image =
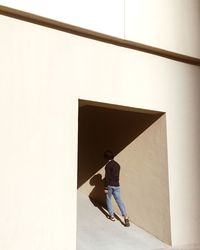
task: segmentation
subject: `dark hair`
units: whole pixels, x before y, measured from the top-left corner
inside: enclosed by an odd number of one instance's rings
[[[104,153],[104,158],[108,160],[112,160],[114,157],[114,155],[112,151],[110,150],[106,150]]]

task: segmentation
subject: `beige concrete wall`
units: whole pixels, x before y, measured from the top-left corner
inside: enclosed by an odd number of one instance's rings
[[[1,34],[0,59],[1,131],[0,148],[1,152],[0,165],[0,193],[2,205],[0,209],[0,233],[3,239],[0,243],[2,249],[71,249],[75,249],[76,233],[76,192],[78,124],[78,99],[83,99],[132,107],[167,112],[167,122],[168,160],[172,245],[199,243],[200,200],[199,195],[200,131],[199,124],[200,120],[199,107],[200,103],[199,94],[200,90],[199,81],[200,76],[199,67],[189,65],[147,54],[78,37],[32,24],[1,16],[0,29]]]
[[[134,223],[138,225],[154,235],[166,243],[171,244],[170,210],[169,199],[169,191],[168,172],[167,155],[166,132],[165,116],[163,116],[156,121],[120,153],[116,158],[122,167],[121,180],[123,198],[127,206],[128,212]]]
[[[18,9],[57,20],[110,35],[145,44],[187,55],[200,58],[200,50],[199,46],[200,34],[200,0],[111,0],[72,0],[61,0],[51,1],[45,0],[41,1],[23,0],[18,1],[14,0],[1,0],[1,4]]]

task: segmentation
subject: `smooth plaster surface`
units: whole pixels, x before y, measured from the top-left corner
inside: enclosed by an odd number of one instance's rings
[[[148,45],[194,57],[200,58],[200,50],[199,46],[200,34],[200,1],[198,0],[111,0],[72,0],[50,0],[52,1],[45,0],[41,1],[23,0],[18,1],[14,0],[1,0],[1,4],[7,6],[39,15],[81,27],[121,38]]]
[[[0,209],[0,233],[1,237],[0,248],[10,250],[61,249],[74,250],[76,239],[76,203],[77,181],[78,105],[78,99],[91,100],[142,109],[157,110],[166,113],[170,207],[172,245],[185,245],[199,243],[200,227],[200,199],[199,195],[200,185],[200,156],[199,152],[200,144],[200,115],[199,110],[200,102],[199,67],[188,65],[148,54],[79,37],[3,16],[0,16],[1,43],[0,50],[0,89],[1,101],[0,110],[1,114],[0,147],[1,154],[0,163],[0,194],[2,205]]]
[[[125,39],[139,42],[171,51],[200,58],[200,48],[199,44],[200,36],[200,0],[150,0],[125,0]]]

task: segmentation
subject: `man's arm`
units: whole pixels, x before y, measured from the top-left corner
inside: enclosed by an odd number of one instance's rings
[[[108,163],[105,168],[105,177],[104,192],[107,193],[108,191],[108,186],[112,177],[112,170],[110,165],[109,167]]]

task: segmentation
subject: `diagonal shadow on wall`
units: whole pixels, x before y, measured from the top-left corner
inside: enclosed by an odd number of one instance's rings
[[[103,107],[98,106],[90,104],[84,105],[79,107],[78,142],[78,174],[77,189],[87,181],[104,166],[105,162],[103,158],[103,154],[106,149],[111,149],[114,153],[116,155],[121,151],[142,133],[158,119],[164,114],[161,112],[146,112],[135,110],[124,110],[111,107],[113,106]]]

